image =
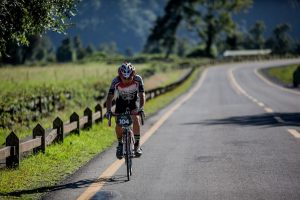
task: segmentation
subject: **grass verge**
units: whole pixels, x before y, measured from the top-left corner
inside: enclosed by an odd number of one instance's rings
[[[293,74],[296,69],[298,65],[287,65],[289,66],[276,67],[268,68],[265,72],[267,76],[271,79],[272,79],[276,82],[282,83],[285,84],[292,84],[293,82]]]
[[[45,154],[39,154],[35,156],[30,156],[23,160],[22,160],[18,170],[0,170],[0,199],[38,199],[45,193],[51,190],[51,188],[71,174],[75,172],[79,168],[84,165],[97,154],[109,147],[114,143],[115,139],[114,129],[106,127],[107,121],[104,121],[103,124],[94,125],[93,128],[88,131],[81,131],[80,136],[72,135],[66,137],[63,144],[52,145],[47,148]],[[171,102],[177,97],[187,91],[191,86],[198,76],[200,70],[198,68],[187,81],[179,87],[174,90],[147,102],[145,108],[147,115],[150,116]]]
[[[156,98],[151,100],[146,103],[145,108],[146,114],[149,116],[151,116],[164,107],[169,104],[173,101],[180,95],[187,91],[192,85],[199,75],[200,71],[201,73],[202,68],[198,69],[196,69],[189,79],[186,81],[180,86],[174,90],[171,91],[165,94],[161,95]]]

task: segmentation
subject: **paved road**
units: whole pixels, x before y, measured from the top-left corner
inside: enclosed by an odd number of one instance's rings
[[[76,199],[80,197],[87,197],[92,194],[92,199],[179,199],[226,199],[230,200],[253,199],[300,199],[300,137],[299,131],[300,127],[300,92],[291,91],[274,86],[258,76],[255,69],[272,65],[279,65],[290,62],[300,62],[299,60],[293,60],[223,65],[208,68],[191,97],[187,95],[176,101],[154,117],[148,120],[143,132],[154,133],[143,145],[144,154],[142,158],[134,160],[134,170],[131,182],[126,182],[124,164],[119,169],[107,168],[116,161],[114,157],[115,149],[111,149],[100,155],[88,165],[80,170],[46,196],[45,199]],[[93,186],[89,187],[104,171],[104,173]],[[149,129],[154,123],[158,130]],[[162,116],[165,123],[159,123]],[[119,166],[116,162],[113,167]]]

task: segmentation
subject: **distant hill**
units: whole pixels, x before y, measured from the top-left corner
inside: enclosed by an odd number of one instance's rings
[[[117,44],[119,51],[123,52],[128,48],[135,52],[142,50],[144,44],[157,16],[163,15],[164,7],[168,0],[83,0],[78,7],[79,13],[71,20],[75,25],[66,31],[69,36],[74,36],[79,35],[84,45],[92,44],[97,48],[103,43],[109,43],[114,42]],[[292,36],[300,41],[300,4],[298,0],[254,0],[253,7],[249,9],[246,13],[242,13],[234,16],[235,21],[239,24],[241,28],[246,30],[254,24],[258,20],[265,21],[266,27],[266,36],[269,36],[276,25],[280,23],[289,23],[292,27]],[[48,33],[48,35],[55,46],[57,47],[65,36],[57,33]]]
[[[277,24],[286,23],[290,24],[292,27],[292,31],[290,32],[293,38],[300,41],[300,0],[254,0],[253,6],[245,13],[241,13],[234,16],[234,20],[239,24],[242,29],[247,29],[253,25],[256,21],[260,20],[265,22],[266,28],[266,36],[270,36],[274,28]]]
[[[101,43],[107,43],[114,42],[117,44],[119,51],[124,51],[128,48],[135,52],[141,50],[146,40],[152,26],[158,15],[162,15],[163,13],[164,6],[167,0],[83,0],[78,7],[78,14],[74,17],[72,21],[76,25],[68,29],[67,34],[73,37],[74,36],[79,35],[83,43],[86,45],[90,43],[94,45],[97,49]],[[61,43],[60,42],[65,36],[57,33],[47,33],[56,47]]]

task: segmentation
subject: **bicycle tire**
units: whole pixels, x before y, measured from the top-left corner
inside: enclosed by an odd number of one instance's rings
[[[128,181],[130,181],[130,177],[132,174],[132,157],[131,153],[132,154],[131,148],[130,144],[131,146],[131,141],[130,134],[128,131],[126,134],[126,154],[125,159],[127,170],[127,177]]]

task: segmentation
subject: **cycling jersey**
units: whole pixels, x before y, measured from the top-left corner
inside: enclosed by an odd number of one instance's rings
[[[115,112],[118,113],[123,113],[126,111],[126,107],[130,109],[130,112],[138,107],[138,99],[139,101],[138,93],[143,92],[144,92],[144,85],[141,76],[137,75],[135,75],[132,82],[129,85],[125,85],[121,80],[119,76],[113,79],[109,90],[109,94],[114,95],[116,94],[116,107]]]

